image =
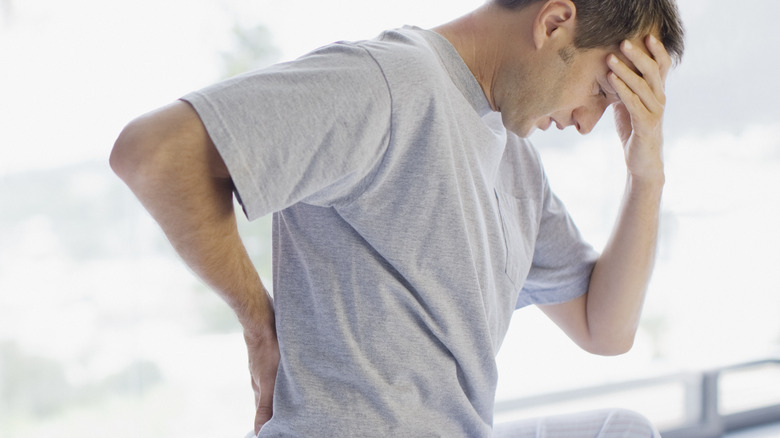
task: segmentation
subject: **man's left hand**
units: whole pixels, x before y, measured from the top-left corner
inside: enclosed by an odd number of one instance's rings
[[[662,152],[663,138],[662,127],[663,115],[666,102],[665,83],[668,72],[672,64],[671,58],[661,42],[654,35],[648,35],[643,42],[643,48],[627,40],[621,44],[620,51],[634,67],[633,69],[622,59],[614,54],[610,54],[607,59],[609,68],[608,79],[620,98],[614,109],[618,133],[623,144],[628,171],[632,177],[650,181],[659,180],[663,181],[663,161]]]

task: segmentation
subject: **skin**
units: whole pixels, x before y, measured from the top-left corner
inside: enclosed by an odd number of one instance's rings
[[[580,298],[563,304],[542,306],[542,310],[585,350],[599,354],[618,354],[628,350],[633,342],[655,254],[660,200],[664,179],[662,155],[662,120],[665,101],[664,84],[671,62],[663,46],[649,36],[625,42],[619,47],[574,52],[571,56],[560,56],[572,47],[576,10],[570,1],[548,0],[517,11],[506,11],[489,4],[464,17],[435,29],[454,45],[479,82],[494,110],[501,111],[505,126],[522,137],[556,123],[560,129],[572,125],[582,133],[589,133],[608,105],[614,105],[618,130],[628,167],[625,194],[611,238],[594,268],[588,292]],[[195,111],[186,103],[179,101],[133,120],[121,133],[112,150],[110,164],[151,213],[183,260],[232,307],[243,326],[256,405],[255,432],[271,418],[274,384],[280,356],[276,336],[273,303],[250,260],[237,231],[232,196],[233,185],[227,169]]]
[[[605,355],[622,354],[631,348],[638,325],[647,286],[654,263],[662,189],[664,184],[662,123],[665,100],[664,84],[672,61],[662,44],[652,35],[625,41],[620,46],[575,51],[571,56],[561,56],[562,50],[573,47],[577,8],[568,0],[547,0],[517,11],[508,11],[489,4],[464,17],[434,29],[452,42],[476,77],[494,109],[501,112],[505,126],[520,136],[526,137],[537,128],[545,129],[554,123],[561,129],[572,125],[582,134],[590,132],[609,105],[614,105],[616,124],[626,160],[627,175],[625,193],[611,237],[597,262],[586,294],[577,299],[560,304],[539,307],[582,348],[593,353]]]
[[[276,334],[272,299],[262,283],[245,249],[238,233],[233,205],[232,183],[228,171],[195,111],[186,103],[179,101],[132,121],[122,132],[112,151],[110,163],[115,172],[123,179],[158,223],[182,259],[231,306],[243,327],[248,351],[249,365],[256,406],[255,431],[271,418],[273,390],[280,357]]]

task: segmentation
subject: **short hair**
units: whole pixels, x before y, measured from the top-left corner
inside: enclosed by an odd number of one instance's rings
[[[658,32],[659,38],[674,61],[680,62],[684,49],[684,29],[675,0],[572,0],[577,10],[577,25],[574,46],[579,49],[587,49],[620,45],[623,40],[634,38],[653,31]],[[491,0],[495,3],[508,9],[522,8],[543,0]]]

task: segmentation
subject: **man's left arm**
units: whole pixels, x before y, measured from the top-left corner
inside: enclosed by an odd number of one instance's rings
[[[595,354],[612,355],[625,353],[632,347],[655,258],[659,221],[661,197],[664,183],[662,122],[665,103],[664,83],[672,62],[663,45],[654,37],[648,35],[643,48],[625,41],[620,45],[624,60],[611,53],[606,60],[609,67],[608,79],[621,101],[614,106],[617,129],[623,145],[627,167],[626,189],[617,220],[610,238],[594,268],[587,293],[577,299],[564,303],[539,307],[582,348]],[[635,69],[630,68],[626,60],[633,64]]]

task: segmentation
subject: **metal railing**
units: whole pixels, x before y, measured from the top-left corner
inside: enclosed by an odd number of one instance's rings
[[[663,438],[721,438],[726,433],[763,425],[780,422],[780,358],[768,359],[728,366],[696,373],[681,373],[646,379],[602,385],[585,388],[539,395],[518,399],[497,402],[495,408],[496,417],[513,412],[523,412],[543,406],[558,405],[579,401],[585,404],[589,400],[611,395],[645,391],[650,393],[654,387],[678,387],[682,394],[680,420],[674,424],[660,425]],[[771,371],[777,382],[768,382],[770,395],[769,404],[743,409],[731,407],[723,409],[724,394],[722,390],[722,380],[732,375],[740,373],[745,374],[762,369]]]

